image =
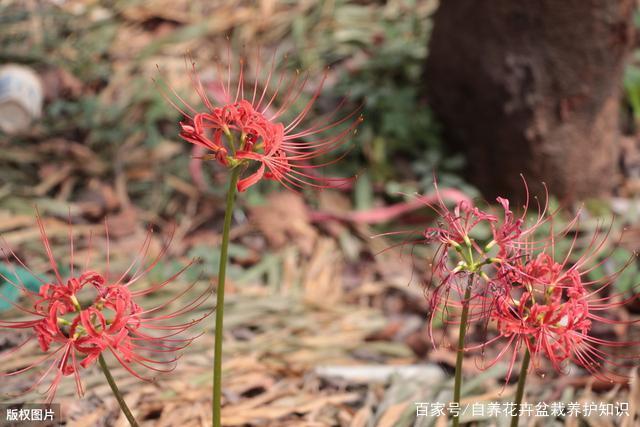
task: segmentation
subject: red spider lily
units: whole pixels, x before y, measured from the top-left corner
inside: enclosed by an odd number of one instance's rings
[[[495,358],[487,363],[487,367],[492,366],[511,351],[507,380],[511,375],[519,350],[525,346],[531,355],[534,368],[539,369],[543,358],[549,361],[555,370],[563,374],[569,361],[581,366],[598,379],[609,381],[626,381],[625,376],[615,372],[614,368],[624,366],[615,361],[616,356],[603,349],[626,347],[640,344],[633,342],[619,342],[602,339],[591,335],[593,322],[601,322],[615,325],[633,323],[609,319],[598,314],[627,304],[637,296],[625,298],[619,294],[604,294],[622,270],[596,281],[588,281],[585,276],[598,265],[588,268],[586,264],[602,250],[608,237],[608,233],[598,241],[600,232],[596,232],[586,252],[576,261],[569,263],[571,249],[561,262],[556,262],[548,252],[555,252],[555,237],[550,238],[541,252],[527,254],[517,262],[505,263],[499,267],[505,271],[500,277],[505,293],[492,300],[491,319],[495,321],[499,334],[478,346],[470,347],[466,350],[482,348],[495,342],[505,341],[505,345]],[[640,356],[617,356],[621,359],[638,359]]]
[[[548,205],[538,208],[537,220],[527,227],[525,221],[528,210],[528,192],[522,215],[516,216],[510,209],[509,200],[500,197],[496,198],[504,212],[502,220],[497,216],[481,210],[468,201],[462,200],[451,211],[445,204],[441,197],[436,183],[436,203],[427,203],[438,215],[437,226],[426,228],[424,235],[427,242],[435,242],[439,244],[431,264],[431,279],[438,284],[430,287],[431,325],[437,312],[447,315],[450,307],[459,309],[466,303],[470,308],[469,322],[488,318],[491,313],[492,302],[494,298],[505,293],[504,282],[500,276],[506,271],[500,267],[520,258],[525,251],[535,244],[526,239],[547,220],[543,219]],[[485,245],[479,243],[471,236],[479,227],[485,227],[491,230],[492,240]],[[466,290],[471,285],[470,301],[464,298]],[[457,323],[454,321],[446,320],[450,323]]]
[[[278,181],[287,188],[292,189],[310,186],[319,188],[336,187],[346,182],[344,178],[328,178],[317,175],[315,170],[338,161],[344,154],[337,159],[314,165],[310,162],[339,148],[362,120],[357,109],[341,118],[335,117],[343,103],[339,105],[334,112],[303,129],[300,129],[321,93],[327,74],[325,73],[310,99],[287,123],[283,122],[284,116],[292,110],[309,83],[309,74],[302,77],[297,73],[291,81],[287,82],[283,73],[276,79],[275,54],[261,90],[258,82],[262,65],[257,61],[253,84],[247,83],[245,61],[241,60],[236,84],[232,84],[232,71],[230,62],[225,73],[218,67],[219,79],[208,92],[197,76],[194,63],[188,71],[196,91],[205,107],[205,111],[199,111],[188,104],[175,91],[170,90],[183,107],[170,100],[168,101],[186,118],[181,124],[181,138],[208,151],[203,158],[213,160],[226,167],[252,168],[254,171],[238,180],[237,191],[243,191],[264,178]]]
[[[157,256],[146,262],[151,240],[150,232],[143,243],[140,251],[128,269],[116,278],[109,274],[109,248],[107,243],[107,269],[103,274],[86,268],[77,275],[74,270],[74,254],[73,237],[70,231],[70,241],[71,257],[69,278],[63,279],[52,251],[43,223],[38,215],[41,238],[56,280],[52,282],[41,280],[42,285],[39,292],[30,291],[20,283],[1,276],[7,282],[19,289],[30,305],[24,306],[6,300],[28,317],[18,321],[0,320],[0,328],[30,331],[28,338],[15,348],[3,354],[4,358],[15,354],[36,339],[43,354],[36,361],[11,372],[0,373],[0,376],[11,377],[31,371],[38,371],[35,383],[21,394],[32,391],[49,378],[51,383],[46,390],[47,402],[51,402],[62,377],[74,375],[78,394],[82,396],[84,392],[80,375],[83,368],[88,368],[102,353],[110,353],[130,373],[141,380],[152,380],[138,371],[142,370],[161,373],[173,371],[179,358],[178,352],[191,343],[197,336],[184,337],[183,333],[209,315],[210,311],[194,319],[181,323],[171,324],[171,320],[198,308],[206,301],[211,289],[206,290],[178,309],[167,314],[159,312],[192,289],[197,282],[192,283],[158,306],[145,309],[136,302],[138,298],[166,287],[182,274],[192,263],[164,281],[140,290],[134,290],[133,286],[156,266],[168,249],[166,244]],[[11,256],[23,267],[28,268],[12,251]],[[87,294],[92,295],[86,303],[81,302]],[[108,243],[108,231],[105,224],[105,230]]]

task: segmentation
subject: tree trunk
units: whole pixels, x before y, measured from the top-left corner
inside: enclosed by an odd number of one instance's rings
[[[521,172],[531,187],[538,192],[545,181],[552,192],[565,199],[607,195],[615,185],[618,147],[620,90],[625,59],[633,43],[633,0],[490,0],[443,0],[436,14],[426,69],[429,99],[433,109],[444,125],[446,140],[466,153],[469,178],[488,196],[522,194]]]

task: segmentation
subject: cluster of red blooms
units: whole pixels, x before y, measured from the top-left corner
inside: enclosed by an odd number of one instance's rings
[[[242,192],[264,178],[278,181],[289,189],[301,188],[306,186],[322,188],[339,186],[344,183],[344,179],[323,177],[313,172],[317,169],[338,161],[341,157],[319,164],[310,164],[309,162],[331,152],[343,144],[347,136],[353,132],[362,119],[358,114],[358,108],[342,118],[334,118],[342,103],[329,116],[322,117],[304,129],[299,129],[312,109],[320,94],[326,78],[325,74],[310,99],[286,125],[282,121],[287,112],[299,99],[309,82],[309,74],[302,78],[298,72],[291,81],[286,82],[285,74],[274,80],[275,55],[262,88],[258,88],[261,68],[258,60],[253,85],[246,82],[245,62],[241,59],[237,84],[231,85],[232,71],[229,63],[226,81],[221,78],[207,90],[196,74],[194,64],[189,71],[194,87],[206,110],[200,111],[192,107],[172,89],[173,95],[183,107],[170,100],[173,106],[181,112],[185,119],[180,125],[182,138],[209,153],[201,158],[215,161],[229,168],[239,167],[256,169],[238,181],[237,189]],[[347,123],[339,132],[332,134],[327,133]],[[278,98],[278,108],[273,106]],[[219,68],[218,75],[224,75]]]
[[[426,240],[440,243],[432,264],[432,276],[439,283],[430,289],[431,319],[440,313],[446,322],[459,324],[460,320],[454,315],[466,306],[469,311],[467,322],[481,321],[495,325],[498,334],[479,345],[469,346],[465,350],[485,349],[489,344],[501,342],[505,344],[485,366],[491,366],[509,355],[509,378],[520,350],[526,348],[531,356],[534,368],[541,368],[541,362],[546,358],[558,372],[563,372],[570,361],[579,365],[598,378],[612,381],[627,378],[612,369],[621,365],[611,360],[615,357],[606,348],[629,346],[634,343],[609,341],[590,335],[594,321],[615,324],[626,322],[606,318],[600,315],[602,311],[625,305],[634,297],[627,298],[608,291],[618,273],[594,281],[587,279],[587,274],[600,264],[594,261],[604,247],[609,234],[596,232],[587,249],[577,260],[570,260],[578,234],[574,231],[572,248],[559,261],[556,257],[556,242],[559,237],[567,238],[578,217],[559,233],[552,231],[553,214],[547,214],[547,206],[539,207],[537,219],[530,226],[526,226],[527,205],[521,216],[514,216],[507,199],[497,198],[504,211],[503,218],[485,212],[467,202],[460,202],[451,212],[439,197],[434,207],[440,218],[439,224],[425,231]],[[481,227],[491,230],[491,239],[487,245],[480,245],[472,236]],[[550,227],[550,234],[540,239],[543,223]]]
[[[8,283],[18,288],[29,302],[29,306],[22,306],[3,298],[30,318],[18,321],[0,320],[0,328],[21,329],[31,331],[24,342],[1,356],[6,357],[26,348],[36,339],[43,354],[39,359],[20,369],[0,374],[4,376],[12,376],[35,370],[40,372],[33,386],[22,393],[32,391],[50,377],[51,381],[46,391],[48,403],[52,400],[62,377],[74,375],[79,396],[84,393],[79,371],[94,363],[101,354],[108,352],[130,373],[140,379],[150,380],[139,373],[138,368],[160,373],[172,371],[178,358],[177,352],[192,342],[195,337],[181,337],[182,333],[208,315],[179,324],[169,324],[165,322],[199,307],[210,293],[210,288],[199,294],[194,300],[167,314],[155,314],[193,288],[195,282],[181,291],[174,297],[153,308],[145,309],[135,302],[136,298],[161,289],[173,282],[188,266],[162,282],[140,290],[130,288],[155,267],[166,251],[166,245],[159,255],[144,265],[151,241],[150,233],[145,241],[138,256],[127,270],[115,280],[109,277],[107,261],[107,272],[103,274],[87,269],[79,274],[74,274],[73,241],[71,236],[71,273],[68,279],[63,279],[53,255],[42,221],[38,218],[42,241],[57,281],[50,283],[43,281],[38,293],[31,291],[14,279],[0,275]],[[12,252],[13,256],[20,265],[26,268],[25,264]],[[89,300],[83,305],[80,300]]]

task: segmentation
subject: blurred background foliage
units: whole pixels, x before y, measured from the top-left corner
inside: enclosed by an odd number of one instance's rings
[[[425,97],[423,69],[436,0],[355,1],[351,0],[297,1],[221,1],[209,2],[120,0],[116,1],[71,0],[62,2],[0,2],[0,63],[18,62],[32,66],[43,78],[46,98],[44,117],[28,132],[13,136],[0,134],[0,205],[17,212],[30,213],[34,199],[44,210],[61,216],[68,209],[90,219],[118,210],[110,199],[124,200],[140,208],[146,222],[182,221],[201,208],[184,203],[194,190],[189,146],[177,139],[179,114],[162,95],[164,84],[171,86],[191,101],[197,101],[185,65],[185,55],[192,55],[204,79],[214,76],[216,57],[224,57],[229,44],[236,52],[252,52],[258,46],[268,59],[273,51],[281,69],[309,71],[314,84],[326,70],[329,75],[315,114],[331,111],[346,97],[345,112],[361,106],[365,120],[344,150],[350,150],[345,160],[333,166],[332,175],[358,177],[349,196],[352,209],[365,210],[411,199],[415,193],[431,193],[435,173],[443,187],[454,186],[474,198],[479,193],[462,178],[465,159],[449,152]],[[626,104],[631,115],[640,118],[640,69],[636,58],[629,64],[624,82]],[[225,174],[216,165],[204,164],[206,192],[218,201],[224,191]],[[249,205],[264,204],[267,192],[278,185],[264,181],[245,197]],[[585,211],[596,216],[611,214],[611,206],[592,200]],[[313,83],[302,97],[312,95]],[[633,133],[633,119],[627,127]]]
[[[361,106],[365,119],[347,147],[348,157],[330,172],[340,176],[359,176],[349,196],[353,209],[362,210],[411,199],[415,193],[430,193],[435,173],[443,187],[453,186],[475,198],[479,193],[461,177],[466,159],[449,152],[425,97],[423,71],[432,16],[439,2],[432,0],[355,1],[351,0],[297,1],[223,1],[209,2],[120,0],[112,1],[16,2],[0,1],[0,63],[18,62],[32,66],[44,79],[46,102],[43,117],[29,132],[13,136],[0,134],[0,204],[16,212],[29,213],[34,199],[46,211],[62,215],[72,200],[71,212],[94,218],[116,209],[109,204],[110,193],[142,209],[145,221],[180,221],[190,215],[185,200],[193,190],[190,147],[177,139],[179,114],[163,97],[162,84],[169,85],[191,100],[196,100],[185,67],[185,54],[192,55],[204,77],[212,77],[216,56],[223,56],[228,44],[241,53],[259,47],[267,52],[276,52],[280,68],[309,71],[315,82],[328,69],[327,83],[315,113],[329,112],[346,97],[345,112]],[[640,71],[638,51],[629,65],[624,80],[625,102],[632,118],[628,123],[628,133],[633,133],[640,114]],[[216,199],[223,194],[225,176],[215,165],[205,164],[204,180],[209,184],[206,191]],[[264,203],[267,188],[277,187],[272,183],[262,183],[246,197],[249,205]],[[611,213],[611,207],[595,200],[586,209],[596,216]],[[100,205],[87,214],[83,201]],[[311,96],[312,84],[305,96]]]
[[[362,104],[365,120],[351,144],[347,162],[340,165],[340,175],[360,175],[356,198],[360,208],[367,208],[375,193],[396,200],[400,193],[427,192],[436,170],[443,184],[464,185],[458,174],[464,163],[459,156],[445,155],[437,123],[431,115],[424,96],[422,72],[430,26],[430,16],[437,5],[436,1],[397,0],[388,2],[320,1],[286,2],[175,2],[126,1],[42,3],[31,9],[26,2],[0,2],[0,61],[26,63],[44,74],[48,100],[43,120],[29,134],[2,138],[11,147],[32,143],[42,136],[72,139],[92,150],[102,162],[86,174],[114,178],[120,168],[142,167],[144,147],[164,147],[167,152],[189,150],[186,146],[175,147],[179,114],[169,106],[152,80],[161,74],[164,81],[184,93],[190,93],[182,60],[187,52],[193,55],[200,69],[207,69],[215,55],[221,53],[228,37],[235,49],[252,48],[259,43],[262,48],[289,52],[282,66],[320,74],[329,66],[329,77],[320,108],[330,109],[342,96],[348,99],[346,110]],[[160,178],[166,172],[188,180],[187,156],[172,156],[172,161],[152,171],[153,180],[135,180],[127,187],[130,197],[147,208],[168,198]],[[12,170],[2,175],[3,180],[35,185],[30,170]]]

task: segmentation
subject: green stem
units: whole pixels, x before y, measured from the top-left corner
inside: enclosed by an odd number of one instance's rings
[[[222,381],[222,351],[223,329],[224,302],[226,271],[228,259],[229,236],[235,199],[237,183],[240,175],[240,167],[232,169],[227,195],[220,258],[216,301],[215,334],[213,376],[213,388],[212,392],[213,406],[213,420],[212,425],[215,427],[221,427],[221,403]]]
[[[460,321],[459,336],[457,348],[457,353],[455,373],[455,379],[453,395],[453,401],[459,407],[461,395],[462,373],[462,368],[464,352],[464,342],[467,329],[467,324],[469,312],[469,302],[474,276],[473,274],[470,274],[462,305],[463,306]],[[459,413],[453,416],[453,427],[459,427]]]
[[[122,411],[128,420],[132,427],[138,427],[138,424],[135,419],[118,388],[114,379],[101,353],[98,359],[101,368],[114,395]]]
[[[523,359],[519,377],[517,387],[515,399],[515,408],[516,412],[514,416],[512,417],[510,427],[517,427],[519,418],[520,408],[524,394],[525,384],[530,361],[530,354],[528,348],[527,348]]]

